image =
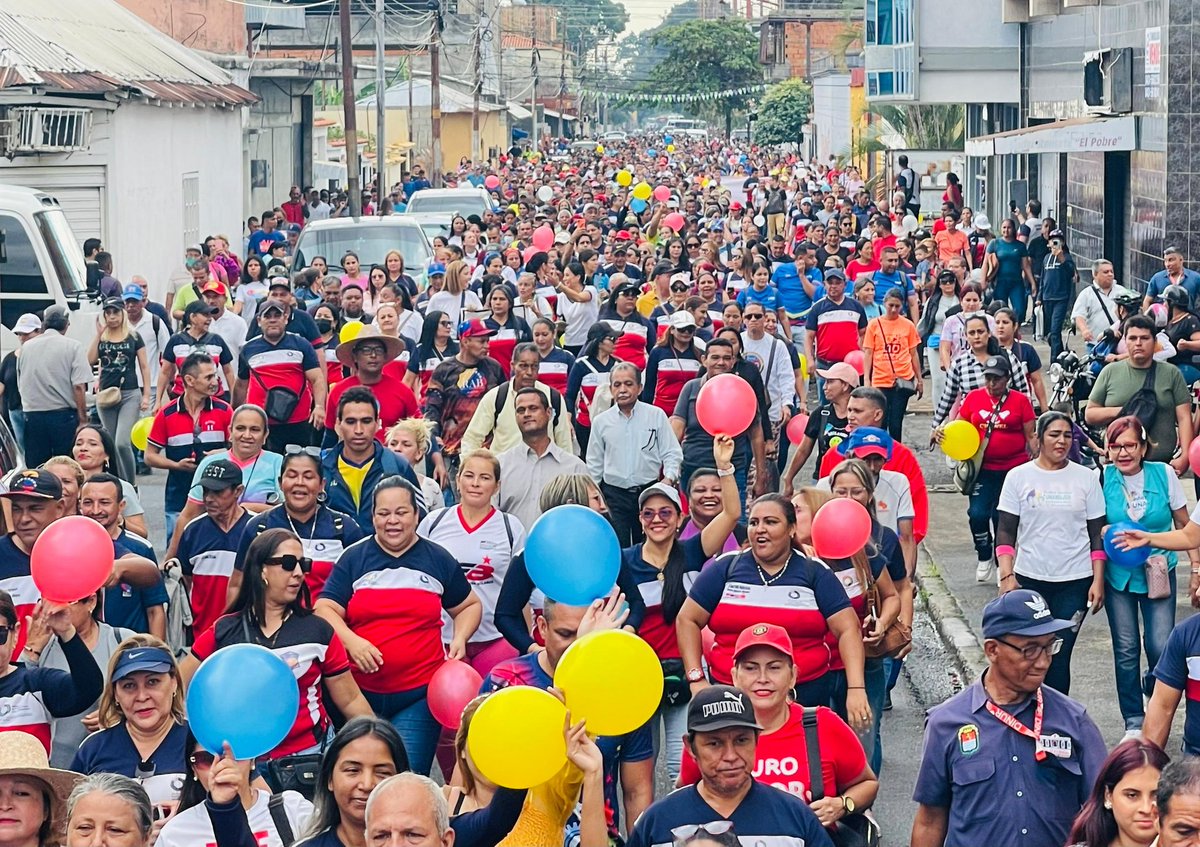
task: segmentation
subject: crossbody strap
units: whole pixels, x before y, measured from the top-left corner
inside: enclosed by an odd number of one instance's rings
[[[1105,303],[1102,295],[1098,287],[1093,282],[1091,289],[1094,293],[1100,305],[1107,322],[1111,325],[1114,321]]]
[[[821,767],[818,725],[818,707],[803,707],[802,721],[805,737],[805,742],[809,775],[809,787],[811,794],[810,802],[814,803],[824,798],[823,772]]]
[[[271,794],[268,806],[272,820],[284,846],[289,847],[295,843],[295,837],[284,804],[284,798],[282,794]]]

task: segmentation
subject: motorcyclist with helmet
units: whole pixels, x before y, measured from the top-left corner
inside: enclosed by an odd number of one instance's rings
[[[1175,354],[1168,361],[1178,366],[1182,373],[1189,386],[1200,380],[1200,367],[1196,367],[1200,359],[1200,320],[1192,313],[1189,293],[1182,285],[1171,284],[1164,289],[1162,297],[1166,307],[1167,317],[1165,332],[1175,349]]]

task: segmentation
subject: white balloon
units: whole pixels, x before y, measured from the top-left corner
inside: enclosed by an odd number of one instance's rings
[[[754,217],[753,221],[756,226],[760,227],[765,226],[766,222],[766,217],[760,214]]]
[[[553,198],[554,194],[553,189],[549,186],[542,186],[537,190],[536,195],[539,200],[544,203],[550,202]]]

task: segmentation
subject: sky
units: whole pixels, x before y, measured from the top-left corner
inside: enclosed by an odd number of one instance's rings
[[[629,13],[630,17],[624,34],[634,34],[653,27],[660,23],[665,14],[676,5],[679,0],[617,0],[620,4],[624,6]]]

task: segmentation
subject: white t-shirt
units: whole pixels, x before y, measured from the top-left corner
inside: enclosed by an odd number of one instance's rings
[[[215,836],[206,807],[203,803],[180,813],[166,823],[161,831],[155,847],[196,847],[215,843]],[[257,790],[258,797],[254,804],[246,813],[251,831],[260,847],[283,847],[283,842],[272,819],[269,808],[270,792],[263,790]],[[312,804],[296,791],[285,791],[282,795],[284,799],[283,806],[294,835],[299,834],[306,826],[313,809]]]
[[[1097,474],[1081,465],[1069,462],[1065,468],[1052,471],[1041,468],[1036,462],[1028,462],[1008,472],[1000,496],[998,509],[1019,517],[1016,544],[1015,571],[1022,576],[1053,582],[1063,582],[1092,577],[1092,566],[1087,521],[1106,516],[1106,505]]]
[[[432,295],[426,305],[426,314],[433,311],[443,311],[452,324],[452,336],[457,339],[457,332],[459,324],[474,317],[474,313],[483,312],[483,306],[478,296],[473,292],[468,290],[456,295],[443,290]]]
[[[882,469],[876,484],[875,496],[876,516],[880,524],[899,535],[898,522],[903,519],[914,520],[915,510],[912,503],[910,483],[903,473]],[[827,492],[831,490],[832,474],[821,478],[814,487]]]
[[[600,309],[600,300],[598,291],[594,285],[586,285],[583,290],[591,293],[591,299],[585,302],[575,302],[561,293],[557,301],[562,318],[566,321],[567,326],[564,336],[564,345],[571,347],[583,346],[587,341],[587,334],[592,325],[597,322]]]

